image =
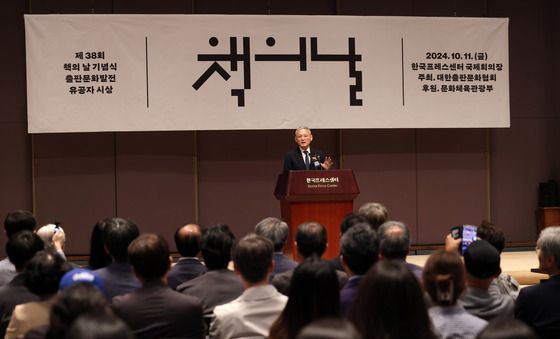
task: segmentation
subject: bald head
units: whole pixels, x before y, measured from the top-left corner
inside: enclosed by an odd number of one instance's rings
[[[177,249],[182,257],[193,257],[198,255],[200,251],[201,235],[201,229],[199,225],[195,224],[188,224],[183,226],[182,226],[177,229],[174,236]]]

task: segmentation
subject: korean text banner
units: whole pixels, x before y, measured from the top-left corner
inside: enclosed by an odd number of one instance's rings
[[[291,129],[301,125],[316,128],[412,128],[509,127],[508,18],[440,18],[408,17],[175,15],[25,15],[27,72],[28,128],[30,133],[116,131],[271,129]]]

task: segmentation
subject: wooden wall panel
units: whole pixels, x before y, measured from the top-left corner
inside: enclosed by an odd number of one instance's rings
[[[116,14],[192,14],[193,0],[156,0],[158,1],[150,0],[112,0],[113,4],[113,13]]]
[[[389,219],[405,222],[411,230],[413,243],[417,243],[417,202],[416,171],[415,136],[414,130],[343,130],[342,135],[342,150],[345,168],[353,169],[360,189],[360,194],[353,205],[356,211],[364,202],[379,202],[386,206],[389,212]]]
[[[58,221],[62,223],[67,235],[67,254],[83,254],[89,251],[89,239],[92,227],[97,220],[107,217],[112,217],[116,215],[115,202],[115,180],[114,133],[85,133],[83,134],[46,134],[34,136],[35,182],[35,195],[36,207],[35,211],[38,222],[42,224]]]
[[[418,191],[417,198],[419,243],[443,243],[450,227],[461,224],[479,224],[487,215],[487,183],[488,177],[486,156],[487,152],[487,146],[486,129],[442,129],[440,130],[417,130],[417,171]]]
[[[178,226],[196,221],[195,200],[195,147],[194,132],[146,132],[144,133],[118,133],[116,140],[116,172],[117,214],[124,217],[129,217],[137,223],[141,231],[160,234],[168,240],[171,248],[175,249],[173,234]]]
[[[193,0],[193,12],[197,14],[269,14],[268,0]]]
[[[413,14],[414,0],[378,0],[374,1],[368,0],[346,0],[338,2],[338,15],[368,15],[391,16],[407,16]]]
[[[296,0],[269,0],[270,4],[270,14],[281,15],[337,15],[337,0],[308,0],[304,1]]]

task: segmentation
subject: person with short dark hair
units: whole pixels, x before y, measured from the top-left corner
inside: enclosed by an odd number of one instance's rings
[[[78,317],[69,329],[64,338],[65,339],[137,339],[132,332],[122,320],[112,315],[106,314],[88,313]]]
[[[433,324],[435,328],[439,333],[442,339],[453,338],[474,339],[477,334],[487,325],[487,321],[477,317],[465,311],[458,301],[466,287],[464,266],[458,253],[442,250],[433,253],[428,259],[424,267],[422,279],[424,289],[429,296],[433,305],[428,311]]]
[[[438,337],[432,331],[422,291],[418,280],[410,270],[400,261],[381,261],[368,271],[361,283],[358,292],[351,314],[350,319],[364,338],[419,339],[434,339]]]
[[[125,321],[139,339],[164,338],[204,338],[204,326],[202,314],[202,307],[200,301],[196,298],[179,293],[170,289],[167,285],[166,276],[171,264],[170,254],[168,244],[161,236],[153,234],[142,234],[130,244],[128,250],[130,262],[136,275],[142,283],[142,287],[134,292],[114,298],[112,308],[119,317]]]
[[[6,285],[0,287],[0,338],[4,338],[6,329],[11,317],[13,311],[16,305],[39,300],[38,296],[30,292],[25,283],[25,276],[23,272],[24,265],[38,252],[42,250],[44,246],[42,240],[35,234],[31,231],[27,230],[23,230],[11,236],[6,245],[6,251],[10,260],[16,269],[17,275]]]
[[[274,217],[267,217],[260,221],[255,227],[255,233],[265,237],[272,241],[274,245],[274,255],[275,269],[271,276],[287,271],[296,267],[297,263],[289,258],[283,253],[285,245],[289,235],[289,227],[286,222]]]
[[[537,333],[541,339],[551,339],[560,337],[560,227],[556,226],[551,226],[542,230],[537,241],[536,246],[540,272],[541,271],[549,275],[549,279],[537,285],[527,287],[522,289],[516,301],[515,310],[515,317],[533,328]]]
[[[8,240],[13,235],[22,230],[34,231],[36,224],[35,218],[31,212],[23,210],[17,210],[9,213],[6,217],[4,223],[4,232]],[[17,274],[16,269],[10,261],[8,257],[0,260],[0,286],[8,284]]]
[[[513,317],[514,306],[514,302],[511,297],[501,294],[497,288],[491,286],[492,281],[501,274],[500,257],[498,250],[485,240],[477,240],[470,244],[465,251],[463,255],[466,272],[466,278],[467,288],[463,298],[463,305],[466,311],[472,314],[488,321],[499,316],[509,317]]]
[[[170,288],[175,289],[181,284],[199,276],[206,272],[206,268],[199,258],[201,246],[201,239],[202,235],[200,226],[195,224],[188,224],[177,228],[174,237],[176,247],[181,256],[175,265],[170,269],[168,276],[168,284]]]
[[[270,330],[269,339],[294,339],[301,329],[314,320],[329,317],[335,317],[340,315],[339,309],[340,307],[338,281],[335,271],[328,262],[324,261],[319,258],[313,256],[304,260],[295,270],[292,279],[291,287],[288,301],[283,311],[273,324]]]
[[[40,300],[17,305],[14,310],[6,331],[5,339],[21,338],[31,329],[40,326],[45,325],[49,323],[50,309],[55,299],[53,298],[57,293],[60,280],[65,273],[70,270],[70,266],[62,257],[52,250],[41,250],[34,255],[27,263],[24,269],[25,283],[30,292],[38,296]]]
[[[341,243],[341,263],[349,277],[348,281],[340,291],[341,311],[342,315],[348,317],[356,296],[360,282],[369,269],[378,261],[378,241],[377,232],[367,223],[361,223],[352,227],[342,236]]]
[[[233,251],[233,258],[235,269],[240,275],[246,288],[240,297],[226,304],[215,307],[214,312],[215,318],[210,327],[210,338],[218,338],[267,337],[272,324],[283,310],[287,301],[287,297],[281,294],[272,286],[268,282],[268,276],[273,270],[273,256],[274,248],[270,239],[252,234],[241,239]]]
[[[362,223],[369,223],[368,218],[364,215],[360,214],[356,212],[351,212],[346,215],[343,219],[340,225],[340,239],[345,234],[348,229],[357,224]],[[345,271],[340,261],[340,255],[328,261],[335,269],[341,271]]]
[[[488,242],[497,249],[500,254],[501,254],[505,247],[505,234],[493,224],[487,220],[483,220],[481,224],[477,229],[477,237]],[[510,275],[502,272],[497,278],[492,281],[492,285],[496,288],[503,294],[509,296],[515,300],[519,294],[520,286],[518,282]]]
[[[297,249],[298,256],[303,260],[314,255],[320,258],[324,253],[327,247],[327,233],[324,226],[317,222],[307,222],[298,225],[295,237],[295,246]],[[289,294],[290,284],[294,270],[292,269],[276,275],[272,278],[271,282],[279,292],[287,296]],[[346,273],[337,270],[336,272],[339,280],[339,287],[342,288],[348,279]]]
[[[370,225],[376,230],[378,229],[380,225],[381,225],[388,220],[388,212],[387,208],[383,205],[379,203],[375,202],[367,202],[360,206],[358,213],[363,215],[367,217]]]
[[[139,231],[137,225],[131,221],[123,218],[112,218],[107,223],[103,235],[103,242],[107,252],[112,257],[113,262],[107,266],[96,271],[104,282],[109,302],[111,302],[113,297],[126,294],[138,289],[141,285],[132,270],[129,260],[127,251],[130,243],[139,236]]]
[[[404,223],[397,221],[388,221],[379,226],[378,230],[379,238],[379,254],[381,260],[399,260],[405,262],[407,266],[417,277],[420,281],[422,274],[422,267],[405,261],[409,253],[411,244],[411,240],[409,228]]]
[[[202,236],[201,245],[202,256],[207,264],[208,271],[204,274],[182,284],[177,287],[177,291],[189,295],[199,298],[202,302],[205,320],[209,325],[213,317],[213,311],[216,306],[232,301],[243,293],[244,287],[242,281],[238,275],[228,269],[228,265],[231,259],[231,251],[234,241],[234,236],[227,225],[217,225],[207,229]]]

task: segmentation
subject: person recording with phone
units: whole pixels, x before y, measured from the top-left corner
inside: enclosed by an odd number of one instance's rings
[[[298,127],[295,131],[295,141],[298,146],[287,153],[284,159],[284,171],[295,170],[329,170],[333,165],[332,156],[326,155],[321,150],[310,147],[313,137],[311,130],[307,127]]]

